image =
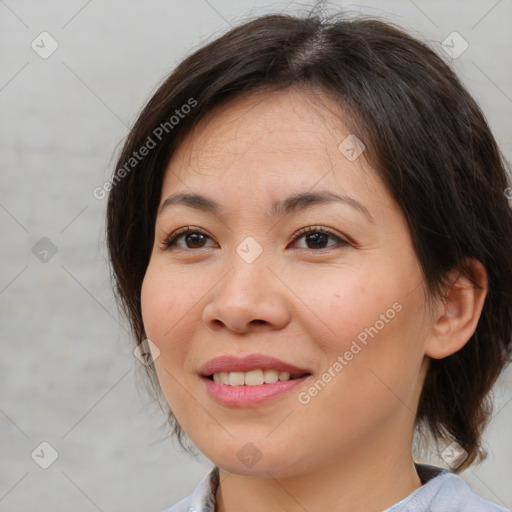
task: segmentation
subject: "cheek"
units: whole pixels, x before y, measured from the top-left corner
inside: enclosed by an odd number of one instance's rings
[[[165,359],[169,352],[179,351],[179,343],[170,342],[174,339],[178,340],[184,338],[180,336],[174,336],[175,332],[185,324],[179,321],[184,318],[189,308],[186,297],[190,299],[190,295],[185,296],[180,291],[184,287],[175,279],[169,279],[164,271],[160,266],[150,263],[146,272],[141,289],[141,310],[146,336],[157,345]]]
[[[163,296],[161,283],[158,279],[150,263],[146,272],[141,289],[141,310],[146,336],[154,342],[158,344],[160,337],[160,331],[162,327],[160,319],[163,317],[163,314],[167,307],[165,303],[168,297]]]
[[[141,289],[141,310],[146,335],[160,350],[159,356],[155,361],[154,367],[163,393],[174,415],[179,415],[182,405],[190,402],[179,383],[183,380],[182,373],[187,351],[187,337],[184,333],[185,322],[180,320],[186,319],[186,314],[190,307],[185,302],[183,293],[178,292],[184,289],[173,279],[171,283],[160,265],[150,264],[146,272]]]
[[[365,326],[338,337],[335,343],[331,345],[327,362],[321,373],[300,398],[301,407],[309,408],[304,418],[303,428],[319,431],[335,445],[341,436],[348,443],[357,443],[364,439],[374,439],[378,431],[403,420],[410,421],[418,399],[418,374],[422,359],[422,355],[412,331],[408,326],[410,319],[406,316],[410,313],[404,308],[385,324],[377,323],[373,315],[369,327]]]
[[[328,386],[333,393],[331,397],[333,403],[342,402],[346,405],[354,399],[355,408],[365,394],[369,404],[388,399],[397,401],[393,393],[407,400],[416,380],[423,356],[422,339],[425,335],[423,320],[423,298],[419,288],[412,292],[407,281],[382,275],[380,279],[366,278],[355,274],[336,281],[323,280],[323,292],[318,288],[309,288],[310,298],[317,297],[313,309],[323,321],[325,336],[318,336],[315,341],[327,357],[321,371],[332,374],[324,377],[335,384]]]
[[[310,308],[312,321],[322,326],[320,331],[326,335],[315,337],[315,342],[325,351],[340,354],[349,349],[351,342],[359,337],[363,342],[368,336],[365,330],[373,326],[380,319],[380,315],[391,309],[388,316],[394,316],[393,304],[397,295],[384,280],[369,279],[353,268],[350,272],[340,271],[337,277],[333,279],[333,274],[324,278],[315,279],[313,287],[308,283],[304,283],[296,289],[296,293]],[[310,330],[314,327],[312,323]]]

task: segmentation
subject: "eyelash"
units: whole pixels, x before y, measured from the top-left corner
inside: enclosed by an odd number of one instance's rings
[[[312,233],[322,233],[338,240],[336,245],[316,250],[314,249],[304,248],[307,250],[312,250],[316,252],[324,251],[338,247],[344,247],[350,245],[348,241],[344,240],[332,231],[320,226],[309,226],[298,231],[293,237],[292,242],[294,242],[303,236]],[[192,226],[186,226],[177,230],[168,237],[163,243],[164,249],[167,250],[174,250],[177,240],[183,236],[190,233],[198,233],[204,235],[209,238],[211,238],[207,233],[200,229]],[[187,248],[183,250],[195,250],[193,249]],[[195,249],[196,250],[203,249],[203,247]]]

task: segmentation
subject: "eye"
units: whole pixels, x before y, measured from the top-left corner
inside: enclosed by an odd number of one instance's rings
[[[326,249],[334,246],[343,247],[350,244],[331,231],[326,228],[318,226],[310,226],[299,231],[293,238],[292,243],[296,243],[297,240],[304,238],[306,245],[305,249]],[[166,239],[163,243],[165,249],[172,250],[176,248],[181,249],[197,249],[208,248],[205,244],[211,237],[199,228],[195,228],[191,226],[187,226],[177,230]],[[325,246],[329,238],[334,239],[336,243]],[[179,243],[182,239],[185,245]]]
[[[305,249],[324,249],[332,247],[336,245],[340,247],[349,246],[348,242],[326,228],[318,226],[310,226],[299,231],[294,237],[292,242],[294,243],[303,237],[307,245]],[[329,238],[334,239],[338,242],[327,247],[326,244]]]
[[[197,228],[193,228],[192,226],[186,226],[175,231],[170,237],[165,240],[163,244],[166,249],[170,250],[177,247],[179,249],[200,249],[205,247],[204,242],[211,237],[203,231]],[[179,239],[184,239],[185,246],[178,244]]]

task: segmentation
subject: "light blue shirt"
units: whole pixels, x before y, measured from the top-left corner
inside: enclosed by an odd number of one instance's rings
[[[510,510],[483,499],[473,493],[463,479],[456,475],[441,468],[422,464],[416,464],[416,468],[423,485],[401,501],[384,510],[383,512],[511,512]],[[190,495],[163,512],[215,512],[215,495],[219,480],[218,468],[214,467],[197,485]]]

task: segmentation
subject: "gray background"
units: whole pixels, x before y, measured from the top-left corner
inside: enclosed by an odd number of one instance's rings
[[[148,396],[142,383],[139,363],[133,356],[123,318],[119,320],[109,283],[104,245],[104,213],[106,200],[96,200],[91,192],[111,175],[114,151],[143,105],[166,74],[188,53],[249,15],[278,11],[301,12],[309,3],[211,0],[163,1],[26,1],[0,0],[0,28],[2,51],[0,74],[2,187],[0,201],[0,220],[2,227],[0,290],[2,356],[0,390],[0,511],[158,511],[187,494],[212,464],[201,458],[196,460],[179,451],[160,426],[164,417]],[[350,11],[382,16],[429,40],[443,53],[440,42],[456,30],[470,45],[452,64],[484,110],[507,158],[511,159],[512,71],[510,63],[512,4],[510,0],[446,1],[394,0],[342,4]],[[496,412],[485,437],[489,460],[462,474],[476,493],[512,508],[511,466],[512,462],[512,369],[507,370],[495,389]],[[45,471],[30,456],[43,440],[58,452],[58,459]],[[48,31],[60,47],[44,60],[30,46],[42,31]],[[57,249],[55,256],[43,240],[33,253],[33,245],[46,236]],[[38,449],[39,461],[48,460],[50,451]]]

